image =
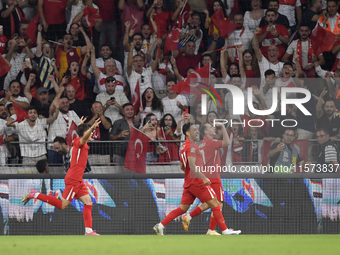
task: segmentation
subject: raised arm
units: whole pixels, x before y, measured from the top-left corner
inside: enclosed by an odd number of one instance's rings
[[[156,54],[156,57],[154,61],[151,65],[152,72],[154,72],[156,69],[157,71],[159,59],[158,56],[158,51]],[[161,46],[162,40],[163,39],[159,38],[157,40],[158,48]]]
[[[32,99],[32,96],[30,92],[31,87],[33,79],[35,79],[36,75],[34,73],[30,73],[28,81],[26,85],[25,84],[24,93],[25,97],[29,100],[30,103]]]
[[[255,53],[256,59],[257,57],[258,62],[262,62],[263,55],[262,54],[259,44],[258,38],[258,34],[260,34],[262,32],[261,28],[256,28],[254,32],[253,43],[253,48]]]
[[[183,78],[179,73],[176,62],[176,60],[172,55],[171,58],[171,62],[173,69],[175,75],[178,82],[182,80]]]
[[[91,58],[91,63],[92,69],[96,79],[99,79],[101,71],[99,69],[96,65],[96,61],[95,54],[94,46],[91,50],[90,48]]]
[[[147,11],[146,13],[146,17],[149,18],[151,14],[152,10],[154,10],[155,7],[158,1],[159,0],[154,0],[152,5],[151,6]]]
[[[91,136],[93,131],[101,122],[100,118],[99,120],[98,118],[93,125],[86,131],[85,131],[83,136],[80,140],[80,144],[83,145],[84,145]]]
[[[225,52],[227,51],[226,47],[223,47],[221,51],[220,52],[220,64],[221,74],[224,79],[227,78],[228,74],[227,73],[226,63],[225,56]]]
[[[319,118],[322,116],[323,112],[322,106],[323,104],[323,98],[327,92],[326,88],[324,88],[319,97],[317,102],[316,109],[316,117]]]
[[[46,119],[46,123],[49,124],[53,123],[57,118],[59,113],[59,103],[55,105],[55,111],[54,109],[53,115],[52,115],[48,118]],[[55,103],[54,100],[53,103]]]
[[[87,63],[91,56],[91,53],[89,52],[87,53],[86,53],[81,67],[81,71],[82,75],[86,76],[87,67]]]
[[[3,12],[1,13],[1,17],[4,19],[8,18],[11,14],[15,8],[18,4],[17,0],[14,0],[12,4]]]
[[[223,136],[222,145],[222,147],[226,147],[230,145],[230,140],[226,129],[224,125],[219,123],[216,123],[217,128],[218,127],[221,127]]]
[[[181,1],[179,5],[173,14],[171,18],[172,21],[174,21],[178,19],[178,15],[179,15],[185,3],[184,0],[181,0]]]
[[[130,47],[131,47],[129,44],[129,38],[130,22],[128,21],[126,22],[125,23],[125,27],[126,27],[124,36],[123,40],[123,44],[124,50],[125,52],[129,52],[130,51]]]
[[[54,112],[56,107],[54,106],[59,105],[59,100],[64,91],[64,87],[62,85],[59,90],[59,92],[56,96],[51,104],[49,109],[50,113],[50,115],[53,115],[53,111]]]
[[[239,66],[241,77],[244,79],[246,76],[246,70],[244,68],[243,63],[243,59],[242,52],[243,54],[243,49],[242,45],[236,45],[236,50],[238,51],[239,59]]]
[[[131,43],[130,49],[127,61],[127,73],[128,77],[130,77],[132,73],[133,56],[133,50],[135,46],[135,44],[136,43],[132,42]]]
[[[43,29],[41,24],[39,24],[38,27],[37,40],[36,55],[38,57],[40,57],[42,54],[42,38],[41,33],[42,29]]]
[[[43,5],[44,7],[44,0],[39,0],[38,3],[38,10],[40,18],[41,19],[43,23],[44,30],[46,33],[48,29],[48,25],[45,17],[44,10]]]

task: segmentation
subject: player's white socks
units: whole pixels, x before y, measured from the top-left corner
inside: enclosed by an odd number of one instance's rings
[[[40,193],[38,192],[36,192],[34,196],[35,199],[37,199],[37,197],[38,197]]]
[[[158,227],[163,229],[164,227],[161,222],[160,224],[159,222]]]
[[[208,233],[211,233],[215,231],[216,230],[212,230],[208,229]]]
[[[85,227],[85,232],[89,234],[89,233],[93,232],[92,228],[89,228]]]

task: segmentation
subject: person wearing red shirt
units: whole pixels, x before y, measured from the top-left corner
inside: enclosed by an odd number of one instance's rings
[[[212,208],[212,212],[217,223],[222,230],[222,234],[226,235],[235,234],[226,227],[223,216],[221,212],[221,208],[216,198],[216,194],[210,185],[211,181],[203,174],[202,174],[199,169],[204,166],[201,151],[200,153],[198,146],[194,143],[198,140],[199,134],[198,129],[194,123],[188,123],[183,125],[183,133],[186,137],[186,141],[181,148],[180,164],[181,168],[185,173],[184,185],[184,189],[180,206],[176,209],[172,211],[165,217],[163,221],[157,224],[153,228],[158,235],[163,235],[163,231],[164,227],[177,217],[186,212],[197,197],[202,203],[207,203],[210,208]]]
[[[278,18],[277,12],[273,9],[268,9],[266,12],[266,16],[265,18],[268,24],[267,26],[261,27],[261,32],[258,36],[258,43],[262,43],[261,50],[263,55],[268,59],[268,50],[269,46],[274,45],[278,46],[279,54],[278,59],[281,59],[285,52],[285,47],[283,46],[288,44],[289,38],[287,28],[283,25],[276,24],[277,16]]]
[[[157,34],[160,39],[161,37],[164,41],[167,35],[170,24],[170,12],[165,11],[166,9],[165,1],[163,0],[154,0],[153,4],[151,6],[146,13],[146,17],[151,19],[150,20],[150,25],[153,33],[155,32],[152,23],[152,18],[153,18],[158,27],[157,30],[158,28]],[[153,11],[154,9],[154,16],[151,15]]]
[[[222,184],[220,178],[220,174],[217,169],[222,166],[219,152],[220,148],[226,147],[230,145],[229,137],[225,127],[223,124],[217,124],[214,126],[222,128],[223,140],[217,140],[213,139],[216,133],[216,128],[208,123],[200,125],[200,134],[204,137],[198,147],[202,155],[204,165],[207,167],[215,167],[216,172],[212,173],[207,173],[207,175],[210,179],[212,188],[216,195],[217,200],[222,210],[224,198]],[[192,218],[201,214],[205,210],[209,209],[209,205],[206,203],[202,203],[194,209],[190,214],[182,217],[183,228],[187,231],[189,225]],[[212,212],[211,216],[210,223],[208,231],[205,235],[221,235],[215,231],[217,223]],[[229,229],[229,234],[238,234],[242,232],[239,230],[235,230]]]
[[[87,163],[89,146],[88,146],[87,142],[91,141],[91,135],[95,128],[101,123],[100,119],[97,119],[92,126],[85,124],[80,124],[77,129],[77,138],[73,140],[72,145],[73,148],[71,158],[70,167],[65,177],[65,188],[63,193],[62,200],[60,200],[56,197],[50,196],[37,192],[37,190],[33,189],[25,195],[22,201],[26,204],[29,200],[36,199],[54,206],[62,211],[67,208],[73,199],[78,199],[84,204],[83,215],[85,226],[85,235],[99,235],[92,228],[92,201],[87,189],[82,178]]]

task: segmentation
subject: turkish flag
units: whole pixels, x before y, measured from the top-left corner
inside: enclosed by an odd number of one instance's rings
[[[306,161],[307,161],[308,157],[308,139],[298,139],[300,140],[295,140],[291,145],[292,148],[293,146],[296,150],[297,148],[298,153],[303,160]],[[269,160],[267,156],[268,153],[272,145],[272,142],[270,141],[264,141],[262,146],[261,151],[263,162],[262,160],[262,165],[265,166],[268,164]],[[277,141],[276,145],[280,144]],[[297,165],[300,162],[296,162]],[[299,168],[296,169],[299,170]]]
[[[335,34],[324,29],[318,24],[317,28],[313,30],[313,31],[310,36],[315,56],[319,56],[322,52],[329,51],[331,50],[333,45],[337,40],[337,38]]]
[[[137,129],[133,127],[132,126],[130,133],[130,138],[128,147],[126,152],[125,163],[125,168],[127,168],[137,173],[146,173],[146,152],[148,151],[149,141],[149,137],[142,132]]]
[[[73,120],[69,128],[69,130],[66,137],[66,141],[69,146],[71,146],[72,142],[76,137],[77,139],[77,125]]]
[[[33,42],[35,43],[37,39],[36,36],[37,25],[39,20],[39,11],[38,13],[34,18],[29,24],[25,33],[26,33],[26,34],[32,41]]]
[[[202,94],[203,92],[202,90],[198,89],[200,86],[196,86],[197,83],[208,84],[209,84],[208,79],[209,81],[210,73],[210,64],[209,64],[191,73],[184,79],[179,82],[170,89],[174,91],[178,94],[193,94],[193,93],[197,94]]]
[[[228,17],[226,21],[224,15],[222,8],[220,8],[211,16],[211,20],[218,30],[221,37],[226,38],[227,38],[236,30],[239,25],[238,24],[234,24],[229,22],[230,19]]]
[[[0,77],[6,75],[9,71],[11,68],[11,67],[3,57],[0,53]]]
[[[179,15],[178,14],[177,28],[182,29],[184,24],[186,23],[190,15],[191,9],[189,4],[187,0],[181,11]]]
[[[20,107],[14,103],[11,105],[13,105],[15,113],[16,113],[17,119],[16,121],[19,123],[23,121],[24,120],[29,118],[28,113],[28,112],[24,110]]]
[[[98,9],[87,7],[84,10],[84,14],[86,21],[91,33],[91,39],[93,36],[92,27],[93,27],[97,19],[101,17],[98,13]]]
[[[133,104],[134,108],[134,110],[135,114],[136,114],[140,106],[142,106],[141,96],[140,95],[140,90],[139,81],[138,79],[135,89],[135,91],[134,91],[131,103]]]
[[[172,51],[174,51],[178,49],[179,37],[180,33],[179,29],[174,29],[168,34],[165,41],[164,52],[165,55],[169,54]]]

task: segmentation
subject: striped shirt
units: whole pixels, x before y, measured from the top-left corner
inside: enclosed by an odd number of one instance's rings
[[[317,162],[317,166],[321,165],[320,166],[322,169],[322,165],[327,164],[328,166],[327,168],[328,172],[335,172],[336,168],[338,167],[334,166],[330,166],[332,165],[332,162],[336,161],[339,165],[340,161],[340,157],[339,150],[337,146],[334,142],[329,139],[328,141],[321,145],[321,149]],[[324,172],[326,171],[321,170],[320,173]],[[340,169],[337,169],[339,171]]]
[[[51,60],[50,59],[43,56],[43,54],[42,53],[40,57],[37,57],[36,55],[35,60],[39,67],[39,76],[44,88],[50,89],[53,88],[52,82],[48,80],[48,75],[52,75],[54,74],[54,70],[51,64]]]

